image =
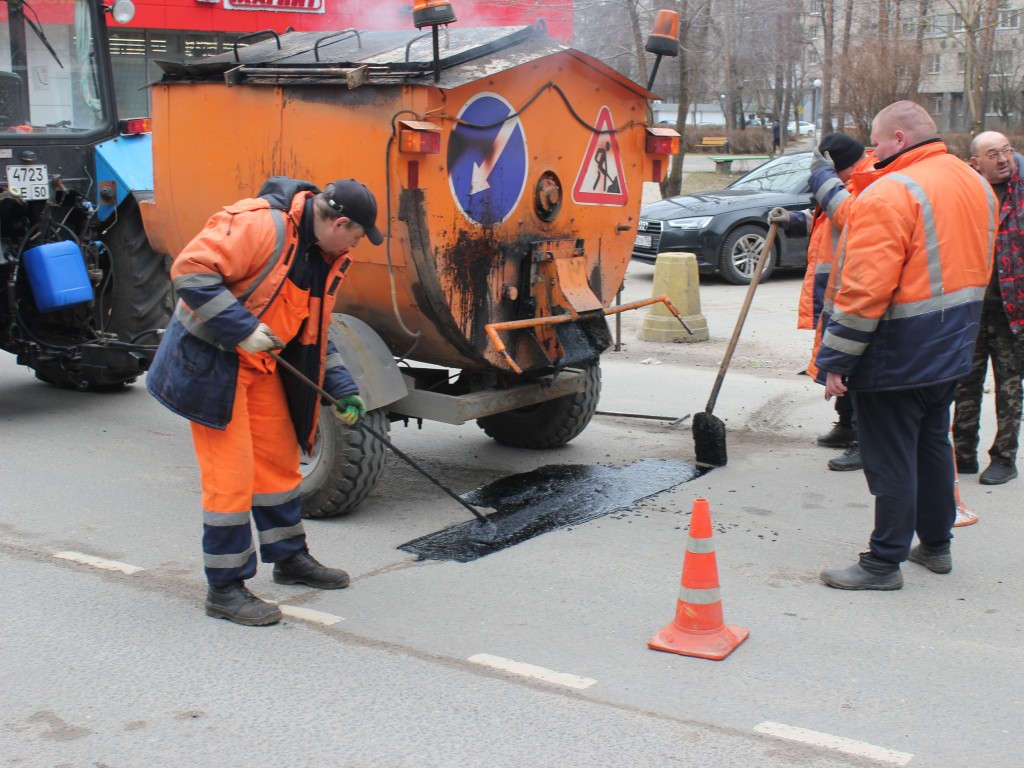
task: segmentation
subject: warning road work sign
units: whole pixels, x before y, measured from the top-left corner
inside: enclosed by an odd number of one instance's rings
[[[614,131],[614,125],[610,109],[604,105],[600,110],[595,126],[598,132],[594,133],[584,155],[572,192],[572,198],[576,203],[583,204],[620,206],[627,202],[628,196],[619,147],[615,133],[604,131]]]

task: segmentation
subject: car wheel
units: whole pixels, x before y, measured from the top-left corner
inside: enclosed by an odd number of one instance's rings
[[[737,285],[749,285],[766,240],[766,230],[757,225],[748,224],[736,228],[727,237],[722,248],[719,267],[721,275],[727,282]],[[777,255],[772,252],[761,276],[762,281],[766,280],[773,270]]]

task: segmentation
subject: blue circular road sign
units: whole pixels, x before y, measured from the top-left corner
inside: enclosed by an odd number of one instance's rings
[[[518,117],[507,119],[514,111],[511,105],[498,95],[485,93],[478,95],[466,103],[459,115],[461,122],[454,128],[448,144],[449,183],[454,198],[465,216],[483,227],[493,226],[505,220],[517,206],[525,187],[527,168],[526,142],[523,127]]]

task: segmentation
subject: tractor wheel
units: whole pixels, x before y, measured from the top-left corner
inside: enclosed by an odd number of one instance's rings
[[[330,405],[321,409],[316,438],[311,457],[303,455],[300,469],[303,479],[300,487],[304,517],[313,519],[334,517],[347,515],[361,503],[377,484],[385,469],[386,447],[367,432],[357,428],[350,428],[332,414]],[[364,417],[368,426],[380,435],[388,436],[390,424],[386,409],[368,411]]]
[[[478,419],[477,424],[490,437],[500,444],[518,448],[543,449],[559,447],[571,441],[585,429],[596,411],[601,389],[600,365],[595,363],[585,369],[585,386],[582,392],[510,411]]]
[[[106,238],[112,276],[109,286],[100,297],[103,329],[115,333],[123,341],[131,341],[137,337],[140,344],[156,344],[159,338],[155,335],[140,337],[143,332],[166,328],[172,312],[171,286],[168,259],[150,246],[143,227],[137,200],[129,196],[121,205],[117,212],[118,220]]]

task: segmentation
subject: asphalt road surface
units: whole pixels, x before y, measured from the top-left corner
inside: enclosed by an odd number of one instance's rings
[[[306,523],[312,550],[322,561],[349,569],[353,586],[336,593],[276,585],[264,566],[249,586],[286,607],[286,620],[273,628],[245,628],[204,616],[197,473],[186,423],[152,402],[140,383],[121,393],[103,395],[55,390],[36,381],[7,354],[0,357],[0,420],[4,501],[0,517],[0,594],[7,616],[0,637],[0,767],[309,766],[368,768],[475,766],[691,766],[759,768],[909,765],[936,768],[1020,766],[1024,654],[1019,550],[1023,480],[988,489],[965,477],[960,492],[981,523],[956,530],[953,573],[942,577],[905,563],[905,589],[887,594],[829,590],[816,577],[822,566],[851,563],[869,535],[872,503],[861,473],[828,472],[830,452],[813,444],[834,415],[815,385],[796,374],[806,357],[811,337],[794,329],[798,278],[777,275],[761,287],[715,412],[727,421],[730,464],[593,521],[541,535],[472,562],[420,561],[397,546],[466,519],[468,512],[392,457],[383,482],[352,516]],[[555,464],[627,466],[641,459],[693,460],[689,416],[703,408],[745,289],[709,280],[700,293],[713,338],[704,344],[652,344],[638,340],[639,312],[623,319],[622,349],[605,354],[601,415],[567,448],[544,452],[515,451],[492,443],[475,425],[392,426],[394,442],[459,493],[513,474]],[[696,497],[709,499],[725,621],[750,630],[750,637],[722,662],[651,651],[645,643],[674,617],[690,510]],[[624,299],[650,296],[653,268],[637,264],[628,275]],[[988,397],[982,441],[987,448],[995,417]]]

